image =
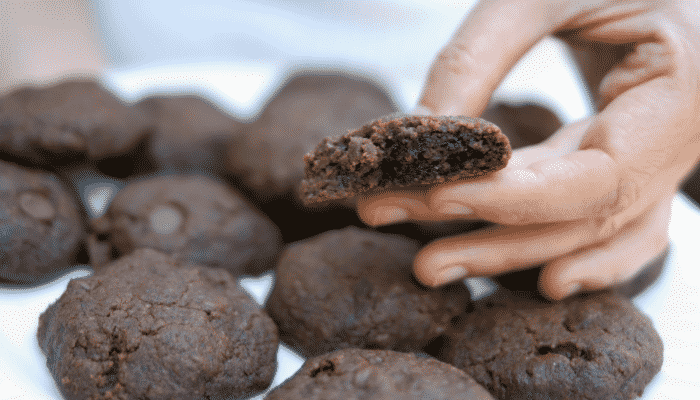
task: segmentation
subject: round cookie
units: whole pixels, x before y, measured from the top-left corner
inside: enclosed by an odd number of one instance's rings
[[[73,261],[84,234],[81,218],[76,200],[54,174],[25,168],[0,160],[0,283],[23,284],[36,284],[51,278],[65,271]]]
[[[305,177],[300,186],[301,198],[305,204],[346,198],[374,189],[437,183],[486,175],[501,169],[507,165],[512,153],[508,139],[497,126],[480,118],[439,116],[391,115],[372,122],[356,130],[339,137],[325,137],[313,151],[304,156]]]
[[[613,400],[632,399],[641,395],[645,387],[660,370],[663,359],[663,344],[650,319],[635,308],[631,302],[622,295],[602,292],[574,297],[561,302],[549,303],[523,297],[502,290],[493,295],[476,302],[474,311],[466,315],[458,331],[450,335],[446,348],[440,358],[460,368],[489,390],[496,398],[511,399],[609,399]]]
[[[205,399],[250,395],[268,387],[275,373],[278,338],[275,325],[259,306],[242,291],[227,271],[180,264],[174,258],[146,248],[118,260],[105,270],[92,276],[70,281],[64,294],[40,316],[37,336],[40,346],[47,358],[47,365],[63,395],[69,399]]]
[[[17,90],[0,99],[0,152],[7,153],[18,159],[32,164],[53,165],[72,162],[76,157],[86,155],[91,159],[100,159],[123,154],[131,150],[147,135],[150,122],[142,112],[127,105],[115,97],[96,82],[88,81],[66,81],[50,87],[26,87]]]
[[[492,396],[471,378],[459,369],[429,357],[418,357],[413,354],[382,350],[343,349],[307,360],[298,372],[292,377],[268,394],[267,400],[312,400],[341,399],[350,400],[373,399],[411,400],[436,399],[465,400],[493,400]]]
[[[226,144],[239,129],[239,122],[235,120],[218,107],[199,97],[187,95],[178,96],[156,96],[147,98],[138,103],[137,107],[143,110],[154,122],[155,132],[150,144],[150,151],[157,165],[162,169],[175,170],[183,172],[201,171],[211,174],[219,174],[223,164]]]
[[[91,223],[96,234],[91,239],[93,245],[96,238],[109,243],[122,255],[141,247],[149,247],[169,253],[176,253],[178,258],[209,267],[224,268],[235,276],[246,274],[257,275],[273,268],[281,244],[279,231],[273,223],[229,187],[212,179],[197,175],[170,175],[141,180],[131,183],[117,193],[105,214]],[[94,260],[105,259],[99,255],[95,255]]]
[[[382,89],[364,78],[339,72],[321,71],[312,74],[292,75],[266,106],[259,118],[251,124],[244,126],[242,132],[228,147],[227,169],[242,180],[242,184],[250,189],[262,200],[292,191],[304,177],[303,155],[313,149],[323,137],[341,135],[372,120],[397,111],[396,105]]]
[[[461,283],[435,289],[424,288],[414,278],[411,271],[412,261],[418,249],[416,242],[400,236],[384,234],[352,227],[341,230],[330,231],[310,239],[289,245],[283,252],[277,264],[275,284],[266,306],[270,315],[278,325],[282,340],[305,356],[314,356],[338,349],[350,347],[404,351],[417,351],[448,328],[452,318],[464,312],[470,305],[470,295],[465,285]]]

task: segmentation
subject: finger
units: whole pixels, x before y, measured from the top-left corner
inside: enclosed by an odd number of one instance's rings
[[[458,218],[463,219],[480,219],[470,208],[456,203],[446,203],[437,208],[428,208],[426,195],[428,188],[424,189],[414,189],[382,190],[371,192],[359,197],[357,204],[359,217],[366,223],[371,226],[385,225],[409,220],[430,221],[440,221]],[[522,148],[514,151],[507,168],[519,168],[533,163],[537,161],[565,154],[578,146],[580,139],[578,132],[582,132],[589,124],[591,120],[584,120],[564,128],[540,145]],[[492,178],[486,177],[472,179],[468,182],[488,181]]]
[[[670,74],[673,68],[673,58],[668,47],[658,43],[651,42],[638,45],[631,54],[624,58],[623,62],[612,69],[603,79],[601,83],[600,90],[601,97],[599,107],[603,108],[616,98],[626,91],[634,87],[658,77]]]
[[[416,277],[428,286],[439,286],[464,277],[487,276],[499,274],[548,262],[558,257],[564,256],[578,249],[592,245],[606,239],[600,235],[600,228],[594,219],[543,225],[513,226],[498,226],[467,234],[435,241],[421,249],[414,260],[414,269]]]
[[[370,226],[380,226],[402,222],[407,220],[430,221],[439,221],[457,218],[467,218],[473,214],[469,209],[463,207],[460,209],[451,209],[452,214],[447,215],[436,212],[427,207],[425,199],[426,190],[417,189],[413,190],[405,190],[380,191],[372,194],[359,197],[357,203],[358,214],[361,220],[366,224]]]
[[[436,57],[429,74],[420,102],[422,106],[439,115],[479,115],[487,105],[492,93],[508,72],[523,55],[542,38],[556,29],[569,15],[559,12],[558,7],[550,7],[543,1],[497,0],[480,2],[462,23],[452,38]]]
[[[668,228],[670,219],[672,196],[668,196],[663,201],[637,220],[629,224],[612,239],[602,244],[580,250],[551,262],[543,269],[540,279],[541,290],[552,299],[561,299],[580,291],[593,291],[613,286],[627,281],[636,275],[640,269],[661,252],[668,245]]]
[[[599,218],[614,200],[615,178],[618,172],[612,160],[601,152],[575,152],[595,118],[591,117],[563,127],[542,144],[516,150],[507,167],[492,175],[479,179],[462,180],[437,186],[430,191],[426,199],[430,208],[437,211],[459,206],[471,209],[476,216],[496,223],[522,225],[581,219],[594,215]]]
[[[506,168],[491,176],[491,179],[478,181],[463,180],[435,187],[429,194],[429,207],[438,210],[448,203],[458,204],[471,209],[483,219],[500,224],[513,225],[523,225],[577,220],[594,216],[606,216],[611,215],[617,203],[616,192],[620,174],[617,164],[605,153],[595,148],[539,161],[523,167]]]
[[[670,27],[654,46],[650,46],[644,52],[653,55],[665,51],[673,58],[673,62],[659,61],[659,65],[650,60],[647,71],[621,77],[620,69],[612,75],[621,79],[619,83],[603,83],[607,98],[619,93],[598,116],[592,124],[582,144],[582,149],[600,149],[610,156],[620,168],[617,196],[618,202],[616,216],[610,220],[617,228],[636,218],[652,204],[656,203],[668,192],[668,188],[675,188],[686,174],[691,170],[698,157],[697,151],[700,139],[697,134],[697,105],[700,101],[694,91],[686,90],[687,87],[696,87],[700,78],[696,69],[688,67],[698,63],[687,59],[694,56],[686,54]],[[671,69],[664,66],[669,62],[677,67]],[[632,66],[643,62],[633,60]]]

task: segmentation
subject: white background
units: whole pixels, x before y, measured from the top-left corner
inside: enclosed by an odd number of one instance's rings
[[[156,92],[191,92],[205,95],[239,118],[254,118],[288,71],[301,65],[318,65],[346,68],[371,75],[385,84],[405,112],[415,105],[427,71],[434,56],[450,37],[473,2],[415,1],[235,1],[167,1],[103,0],[98,2],[99,18],[112,65],[104,80],[105,84],[126,100],[133,101]],[[663,275],[653,287],[635,299],[635,303],[652,318],[665,343],[663,370],[646,390],[644,399],[692,399],[700,389],[700,283],[700,248],[697,244],[700,210],[682,195],[675,199],[669,233],[673,247]],[[88,275],[88,270],[78,269],[53,282],[33,289],[0,288],[0,399],[60,399],[36,340],[38,315],[64,291],[69,279]],[[495,93],[493,97],[512,101],[533,100],[550,106],[566,123],[591,114],[590,100],[580,87],[578,76],[562,46],[557,42],[547,40],[531,51]],[[280,383],[301,365],[302,359],[282,346],[278,354],[278,372],[273,385]],[[101,210],[120,185],[94,183],[84,191],[93,193],[94,210]],[[273,278],[269,275],[258,279],[246,279],[241,283],[259,302],[263,302]]]

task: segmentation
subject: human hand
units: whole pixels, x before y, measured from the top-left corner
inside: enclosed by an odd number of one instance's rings
[[[671,201],[681,182],[696,164],[700,150],[700,20],[700,3],[688,1],[630,1],[592,0],[573,2],[558,0],[494,0],[478,4],[434,62],[418,107],[419,112],[440,115],[480,115],[494,90],[522,55],[543,37],[554,34],[581,50],[596,49],[597,44],[623,49],[620,63],[603,63],[605,54],[593,54],[595,72],[585,75],[602,77],[598,93],[598,114],[564,127],[542,144],[516,150],[506,168],[486,177],[441,184],[425,190],[400,190],[369,194],[358,201],[358,214],[369,225],[382,225],[407,220],[483,219],[500,224],[490,229],[435,241],[421,250],[413,263],[417,278],[429,286],[437,286],[466,277],[493,275],[545,263],[539,283],[544,294],[558,300],[581,290],[597,290],[626,281],[667,246]]]

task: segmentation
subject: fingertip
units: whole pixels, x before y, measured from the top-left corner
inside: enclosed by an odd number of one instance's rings
[[[543,295],[551,300],[556,301],[562,300],[577,293],[582,289],[582,285],[579,281],[570,278],[566,279],[557,271],[556,267],[548,266],[542,270],[539,281],[539,287],[540,291]]]
[[[440,245],[428,245],[421,250],[416,256],[414,262],[414,274],[419,281],[425,285],[434,288],[449,284],[466,278],[469,274],[468,270],[465,265],[461,263],[448,253],[440,251]]]
[[[408,212],[402,208],[394,206],[387,206],[375,205],[359,208],[358,209],[358,214],[361,220],[366,224],[373,227],[387,225],[404,221],[408,219]]]

